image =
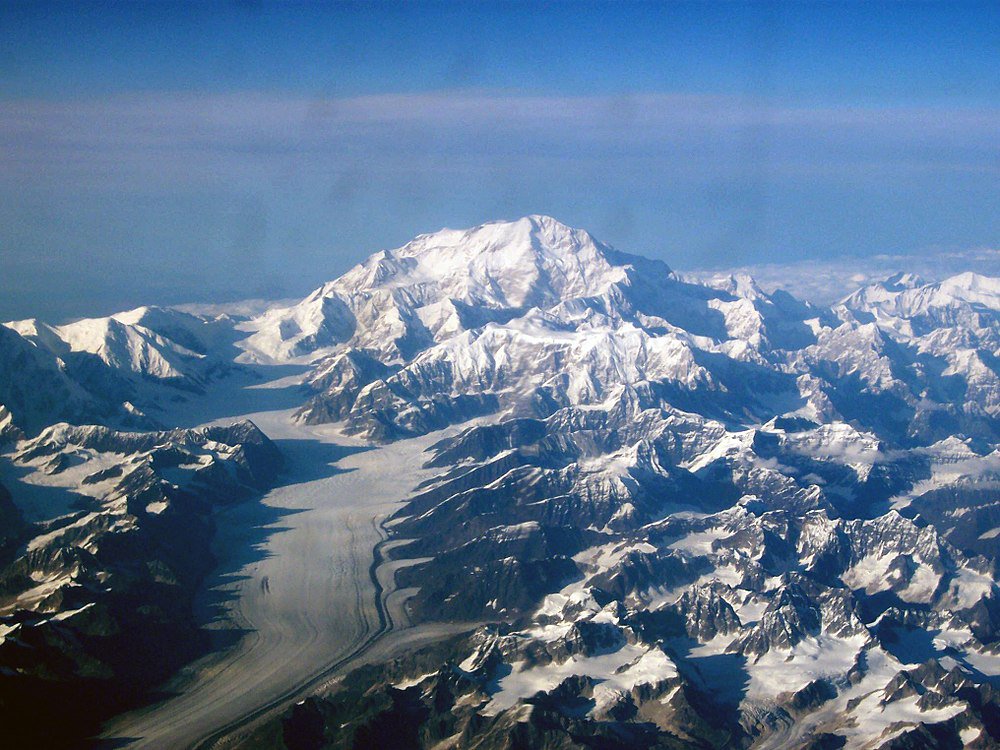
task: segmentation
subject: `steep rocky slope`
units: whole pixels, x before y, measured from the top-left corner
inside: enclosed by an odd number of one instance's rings
[[[436,444],[427,461],[442,473],[415,493],[390,527],[406,544],[392,553],[422,562],[401,569],[396,578],[416,591],[407,604],[412,619],[494,622],[446,651],[436,667],[425,658],[358,677],[357,692],[314,702],[287,715],[283,732],[290,746],[363,746],[386,721],[413,747],[614,747],[883,746],[992,746],[1000,736],[992,684],[1000,672],[996,567],[998,326],[1000,280],[964,275],[931,285],[903,275],[860,291],[826,311],[777,293],[768,296],[748,278],[723,278],[706,287],[685,282],[663,265],[625,255],[543,216],[424,237],[398,250],[381,253],[294,307],[271,313],[247,344],[250,355],[314,362],[308,381],[317,393],[301,412],[303,420],[339,422],[346,431],[386,442],[469,421],[457,436]],[[912,696],[895,689],[900,682],[917,684]]]
[[[282,460],[275,446],[249,421],[230,426],[163,432],[120,432],[99,426],[52,425],[35,438],[11,445],[7,456],[18,476],[13,492],[0,492],[0,645],[0,719],[6,741],[55,747],[71,744],[94,732],[103,718],[131,704],[147,690],[206,647],[203,634],[196,629],[191,602],[197,585],[213,564],[209,547],[213,531],[212,508],[258,495],[273,482]]]
[[[16,474],[1,497],[5,640],[0,646],[9,711],[23,695],[40,702],[52,685],[137,685],[169,670],[172,660],[130,673],[136,651],[109,647],[121,632],[142,632],[138,650],[163,633],[164,653],[188,654],[187,597],[204,568],[211,505],[247,497],[271,482],[277,458],[267,440],[248,424],[198,431],[118,432],[171,424],[171,406],[240,366],[304,371],[298,419],[380,444],[449,429],[424,456],[435,475],[414,490],[387,525],[410,622],[483,623],[457,639],[353,673],[337,692],[309,699],[255,735],[264,747],[556,748],[561,747],[993,747],[1000,739],[1000,609],[996,570],[1000,524],[1000,280],[967,273],[930,283],[903,273],[859,290],[828,310],[761,289],[745,275],[694,283],[657,262],[626,254],[546,216],[420,236],[400,249],[381,251],[299,302],[242,319],[201,317],[152,308],[59,327],[26,320],[0,328],[0,432]]]

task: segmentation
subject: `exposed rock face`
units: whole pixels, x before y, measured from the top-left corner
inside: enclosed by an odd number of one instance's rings
[[[97,729],[100,720],[131,702],[205,647],[204,636],[195,627],[190,604],[195,588],[213,563],[209,548],[213,531],[212,506],[243,500],[269,487],[282,463],[277,449],[251,422],[240,422],[230,426],[165,432],[125,433],[98,426],[53,425],[31,440],[18,442],[11,457],[15,465],[49,485],[77,488],[76,502],[45,517],[39,508],[0,489],[0,662],[0,720],[7,740],[61,747]]]
[[[20,511],[13,501],[10,492],[0,483],[0,560],[6,561],[12,553],[17,542],[21,537],[24,531],[25,522]]]
[[[12,414],[6,406],[0,403],[0,444],[15,441],[24,437],[23,433],[14,421]]]
[[[274,744],[290,747],[914,747],[995,746],[1000,737],[992,679],[1000,675],[1000,603],[995,559],[1000,550],[1000,280],[965,274],[931,284],[903,274],[860,290],[829,310],[763,291],[747,276],[693,284],[659,263],[627,255],[546,216],[421,236],[401,248],[379,253],[299,302],[238,323],[147,309],[58,328],[26,320],[0,329],[0,438],[19,467],[80,494],[79,503],[42,520],[31,507],[0,495],[6,640],[0,646],[9,710],[52,685],[124,685],[130,660],[158,638],[187,653],[186,597],[205,566],[211,504],[238,500],[268,485],[277,464],[272,445],[250,424],[200,430],[121,431],[170,424],[170,397],[197,391],[228,370],[231,362],[309,365],[299,417],[380,443],[448,429],[426,456],[439,473],[414,491],[388,525],[408,563],[396,573],[411,621],[482,622],[469,636],[354,675],[341,693],[305,701],[268,729]],[[136,629],[146,634],[129,650],[108,647]],[[165,674],[166,662],[142,674]]]
[[[861,290],[825,311],[735,277],[704,286],[683,281],[664,266],[628,256],[542,216],[521,221],[425,236],[398,250],[381,253],[292,308],[271,313],[245,347],[257,358],[313,360],[314,397],[300,414],[309,421],[331,421],[376,441],[395,440],[471,419],[459,433],[435,445],[427,462],[442,473],[417,491],[391,525],[417,563],[398,572],[399,584],[418,589],[407,605],[412,619],[500,622],[459,645],[451,666],[424,664],[397,688],[369,673],[382,722],[404,722],[413,747],[560,747],[561,743],[624,747],[861,747],[995,743],[1000,737],[988,677],[996,674],[1000,608],[996,583],[997,517],[1000,280],[963,275],[933,285],[904,275]],[[360,746],[376,715],[351,712],[351,694],[312,702],[285,717],[286,740],[308,723],[316,747]],[[951,684],[935,675],[957,669]]]

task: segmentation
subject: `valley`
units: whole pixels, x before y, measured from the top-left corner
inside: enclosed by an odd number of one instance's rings
[[[260,714],[262,707],[282,708],[296,695],[341,663],[352,659],[392,626],[382,613],[382,600],[393,594],[391,577],[382,579],[388,589],[377,590],[372,579],[373,551],[385,535],[379,526],[423,476],[421,454],[428,443],[427,437],[376,450],[327,426],[297,425],[287,410],[243,414],[270,435],[287,460],[279,485],[256,503],[246,503],[220,512],[215,518],[219,531],[212,549],[220,563],[206,584],[197,604],[202,623],[218,633],[219,640],[233,639],[233,627],[245,634],[234,644],[185,669],[175,682],[178,694],[161,703],[127,714],[104,728],[105,739],[136,738],[128,747],[192,747],[218,734],[224,726],[242,727],[245,719]],[[202,408],[209,414],[253,396],[221,392]],[[248,389],[260,391],[275,385],[264,382]],[[386,464],[397,468],[390,476],[381,471]]]
[[[538,215],[419,236],[400,248],[380,251],[301,300],[249,311],[223,306],[192,311],[150,307],[56,326],[29,319],[0,326],[0,519],[0,715],[37,742],[135,747],[365,748],[382,747],[570,748],[583,745],[629,748],[988,748],[1000,741],[1000,502],[1000,279],[968,273],[930,281],[899,272],[825,307],[763,289],[746,275],[691,277],[601,243],[587,232]],[[71,705],[71,721],[22,722],[25,704],[57,717]]]

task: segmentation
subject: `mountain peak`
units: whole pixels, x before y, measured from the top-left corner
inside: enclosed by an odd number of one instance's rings
[[[473,261],[477,256],[497,254],[526,260],[537,254],[554,255],[572,255],[588,251],[602,255],[604,248],[587,231],[571,227],[549,216],[534,214],[514,220],[502,220],[487,222],[468,229],[455,229],[445,228],[433,233],[419,235],[401,248],[384,252],[372,257],[415,257],[430,253],[438,256],[446,252]]]
[[[551,216],[542,214],[530,214],[515,221],[514,223],[526,222],[534,228],[540,231],[558,232],[565,233],[582,232],[586,234],[585,230],[572,227]]]
[[[942,287],[956,288],[976,292],[981,292],[993,295],[1000,294],[1000,278],[982,275],[971,271],[967,271],[950,277],[945,279],[940,283]]]
[[[907,289],[914,289],[926,285],[926,281],[918,275],[912,273],[898,272],[885,279],[882,283],[883,286],[891,291],[901,291]]]
[[[548,216],[532,215],[512,221],[489,222],[465,230],[443,229],[434,233],[420,235],[400,248],[377,253],[328,286],[327,292],[350,294],[359,289],[408,289],[425,298],[428,294],[440,299],[451,299],[462,303],[493,308],[518,308],[553,303],[571,298],[599,295],[625,276],[625,267],[612,259],[613,251],[597,241],[586,231],[570,227]]]
[[[629,278],[632,259],[595,240],[588,232],[568,226],[547,215],[529,215],[513,221],[488,222],[468,229],[445,229],[418,236],[399,248],[377,252],[338,279],[331,281],[291,308],[271,311],[260,318],[258,331],[244,343],[253,356],[266,359],[284,359],[325,350],[350,338],[359,321],[381,319],[381,335],[404,342],[404,349],[448,332],[452,333],[535,307],[544,309],[569,300],[598,297]],[[458,310],[478,310],[471,316]]]

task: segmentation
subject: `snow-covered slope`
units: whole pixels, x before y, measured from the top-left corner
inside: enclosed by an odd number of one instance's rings
[[[219,321],[210,321],[174,310],[152,307],[143,307],[104,318],[84,319],[60,326],[53,326],[34,319],[10,322],[6,325],[37,345],[45,348],[64,360],[75,355],[93,355],[105,365],[120,373],[128,373],[150,379],[189,386],[201,384],[210,374],[211,360],[206,352],[220,348]]]
[[[533,217],[423,235],[400,248],[380,252],[296,303],[237,320],[151,307],[57,327],[26,320],[0,329],[0,436],[22,474],[0,498],[0,518],[10,521],[0,552],[22,539],[16,558],[39,595],[10,605],[70,612],[75,568],[46,561],[76,559],[119,532],[199,509],[206,493],[244,495],[252,450],[264,442],[248,425],[226,435],[197,432],[124,433],[80,421],[170,420],[173,402],[224,377],[234,358],[250,369],[306,373],[280,396],[302,399],[296,417],[380,444],[452,427],[425,455],[430,476],[388,523],[406,619],[483,624],[473,633],[421,654],[366,669],[338,696],[302,704],[286,717],[281,732],[317,732],[331,746],[521,747],[990,747],[999,741],[1000,617],[1000,280],[965,273],[933,284],[903,273],[859,290],[827,310],[780,292],[766,293],[745,274],[686,280],[662,263],[625,254],[548,217]],[[52,485],[78,493],[78,507],[49,507]]]
[[[429,463],[441,470],[391,524],[413,564],[396,576],[415,591],[407,606],[411,618],[497,621],[448,653],[449,665],[394,675],[385,690],[417,702],[448,687],[449,707],[421,704],[452,729],[437,736],[427,722],[428,744],[475,736],[481,747],[500,746],[514,726],[539,746],[561,746],[544,728],[559,724],[568,737],[598,734],[642,746],[669,735],[706,747],[784,746],[793,740],[875,747],[930,727],[946,743],[989,732],[989,677],[1000,676],[1000,596],[996,587],[998,413],[996,280],[964,275],[933,285],[903,274],[859,292],[827,311],[780,293],[767,294],[745,275],[688,283],[661,265],[625,255],[550,219],[533,218],[423,236],[401,249],[378,254],[298,305],[262,317],[244,347],[258,359],[311,361],[314,396],[300,414],[384,442],[468,421],[467,429],[436,446]],[[337,741],[352,741],[351,708],[337,702]],[[909,699],[892,685],[925,674],[923,701]],[[947,694],[948,679],[969,681],[964,699]]]
[[[490,223],[468,230],[446,230],[418,237],[401,248],[377,253],[336,280],[324,285],[298,304],[266,313],[255,323],[258,330],[243,343],[250,357],[267,360],[312,359],[348,342],[355,347],[378,347],[397,357],[408,357],[424,346],[493,320],[501,320],[532,307],[547,307],[564,299],[599,295],[625,276],[624,269],[612,265],[606,256],[608,250],[584,231],[571,229],[548,217],[530,216],[515,222]]]
[[[0,325],[0,403],[6,408],[6,428],[16,427],[28,431],[35,431],[48,424],[61,420],[94,420],[109,417],[111,398],[102,398],[89,392],[66,372],[65,364],[50,350],[26,338],[13,329]]]
[[[214,379],[233,370],[231,343],[236,336],[235,321],[225,316],[204,318],[168,308],[143,307],[106,317],[80,320],[57,327],[35,319],[8,322],[0,327],[0,346],[7,364],[0,364],[0,401],[10,409],[14,423],[32,433],[52,421],[92,422],[96,421],[123,426],[149,427],[159,425],[164,403],[178,397],[176,391],[198,391]]]

